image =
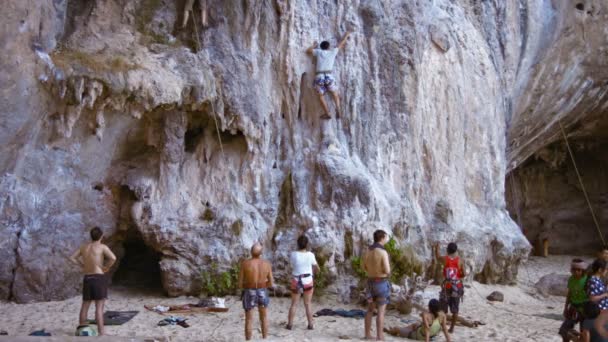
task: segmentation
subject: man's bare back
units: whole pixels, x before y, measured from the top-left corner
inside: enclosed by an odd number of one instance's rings
[[[244,260],[241,265],[241,284],[240,288],[247,289],[255,289],[272,287],[273,285],[271,265],[268,261],[257,258],[251,258],[253,259]]]
[[[98,241],[83,244],[72,258],[73,261],[82,266],[82,270],[84,275],[97,274],[103,274],[107,272],[116,259],[116,257],[108,247]],[[107,258],[111,262],[107,265],[104,264]],[[77,259],[79,255],[81,258]]]

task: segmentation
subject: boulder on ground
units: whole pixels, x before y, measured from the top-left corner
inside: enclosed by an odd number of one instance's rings
[[[560,274],[552,273],[541,277],[539,281],[535,284],[535,288],[542,294],[546,296],[548,295],[559,296],[567,297],[567,286],[569,275],[565,274]]]
[[[504,296],[502,292],[497,291],[493,291],[493,292],[485,298],[490,301],[503,302],[504,300]]]

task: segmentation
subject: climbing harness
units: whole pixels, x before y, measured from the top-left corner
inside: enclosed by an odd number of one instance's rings
[[[562,124],[560,119],[558,120],[559,126],[572,162],[579,182],[591,214],[593,220],[601,240],[604,247],[606,247],[606,243],[598,222],[594,211],[589,198],[585,187],[583,183],[582,178],[580,174],[572,151],[569,142]]]

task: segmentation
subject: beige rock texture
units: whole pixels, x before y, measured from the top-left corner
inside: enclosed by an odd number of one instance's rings
[[[149,250],[142,267],[158,268],[160,285],[171,296],[200,293],[202,272],[233,270],[255,240],[262,242],[280,283],[285,283],[289,272],[287,256],[299,234],[306,233],[323,268],[328,290],[347,298],[356,279],[349,260],[363,251],[375,229],[383,228],[424,265],[431,265],[431,243],[457,241],[471,273],[480,281],[506,283],[515,281],[519,263],[527,258],[531,245],[506,210],[505,175],[555,140],[556,119],[561,116],[568,128],[579,119],[591,125],[602,115],[596,109],[604,105],[602,73],[606,5],[600,1],[583,1],[584,11],[576,3],[545,0],[448,1],[362,0],[252,1],[209,0],[209,27],[178,29],[184,2],[164,0],[7,0],[0,15],[0,71],[0,153],[0,298],[24,302],[67,298],[79,292],[80,274],[66,259],[96,224],[105,230],[108,243],[122,259],[119,268],[135,257],[129,245]],[[334,46],[349,29],[353,32],[334,67],[343,106],[340,117],[320,121],[322,109],[312,86],[314,66],[305,49],[315,41],[329,40]]]

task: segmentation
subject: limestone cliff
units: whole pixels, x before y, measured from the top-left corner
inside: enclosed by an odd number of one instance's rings
[[[287,275],[287,256],[299,234],[306,232],[319,259],[323,261],[329,288],[343,294],[354,281],[350,258],[360,253],[377,227],[389,231],[402,248],[412,250],[419,262],[429,265],[431,242],[458,241],[469,267],[480,281],[513,282],[519,263],[527,257],[530,245],[505,209],[505,175],[509,159],[517,164],[546,143],[524,123],[532,119],[537,130],[549,129],[544,110],[530,114],[532,93],[541,91],[552,97],[569,76],[566,63],[550,52],[557,45],[583,61],[592,51],[564,43],[570,39],[557,23],[578,23],[577,9],[569,2],[542,0],[496,1],[324,0],[209,0],[209,28],[198,27],[201,49],[197,47],[193,24],[179,31],[183,1],[161,0],[8,0],[1,13],[0,106],[0,232],[3,237],[0,252],[0,297],[22,302],[63,298],[78,293],[79,273],[66,258],[84,240],[91,225],[101,225],[120,258],[129,252],[126,242],[140,241],[158,255],[163,288],[171,295],[200,292],[201,272],[214,267],[229,269],[256,239],[263,242],[280,281]],[[347,30],[354,31],[335,64],[343,106],[341,118],[320,121],[321,107],[312,87],[313,63],[304,50],[315,41],[327,39],[334,45]],[[598,39],[606,20],[585,31],[586,39]],[[604,15],[602,2],[587,1]],[[578,82],[568,87],[574,93]]]
[[[551,253],[591,254],[602,246],[601,234],[606,239],[608,219],[608,184],[606,180],[608,165],[607,149],[608,71],[606,67],[608,40],[606,33],[608,14],[608,4],[604,1],[538,1],[531,17],[527,37],[521,47],[525,52],[517,68],[515,86],[512,93],[512,116],[509,122],[507,155],[509,176],[507,180],[509,209],[524,231],[528,239],[536,244],[548,238]],[[584,186],[580,183],[560,129],[560,121],[568,140]],[[599,233],[583,193],[585,187],[599,225]]]

